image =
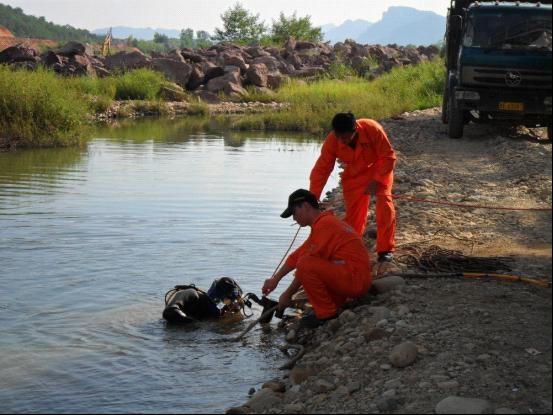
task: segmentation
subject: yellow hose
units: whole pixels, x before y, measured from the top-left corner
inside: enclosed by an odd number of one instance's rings
[[[499,274],[489,273],[463,273],[463,277],[469,279],[488,278],[492,278],[506,281],[517,282],[521,282],[543,288],[551,288],[551,282],[545,280],[523,277],[512,275]]]

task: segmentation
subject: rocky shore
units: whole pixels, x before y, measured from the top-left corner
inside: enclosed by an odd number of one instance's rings
[[[303,344],[306,352],[293,369],[263,385],[242,407],[229,409],[230,413],[552,413],[552,289],[495,280],[475,280],[448,278],[406,278],[390,275],[374,282],[371,292],[342,312],[339,318],[310,333],[296,337],[288,331],[287,339]],[[500,206],[533,207],[551,207],[551,145],[541,141],[543,131],[501,130],[491,126],[470,125],[464,140],[452,141],[447,138],[437,110],[426,110],[382,121],[399,155],[396,194]],[[453,209],[448,207],[398,202],[398,254],[403,246],[431,239],[435,244],[482,257],[500,255],[511,259],[511,273],[551,281],[551,212],[494,211],[483,209]],[[331,204],[338,213],[343,211],[340,192],[338,188],[329,195]],[[398,263],[399,272],[421,272]],[[367,248],[373,250],[374,242],[368,231]],[[447,234],[438,236],[445,227]]]
[[[227,43],[221,43],[205,49],[177,49],[165,54],[153,54],[149,56],[134,48],[105,57],[97,54],[91,46],[72,41],[62,47],[41,53],[30,46],[18,45],[0,51],[0,63],[32,70],[43,65],[64,76],[92,76],[105,77],[132,69],[147,68],[160,72],[175,85],[166,91],[170,97],[188,91],[207,103],[220,103],[222,94],[230,99],[239,99],[248,94],[245,87],[251,87],[265,93],[277,88],[288,78],[313,78],[327,72],[336,64],[346,64],[355,70],[358,75],[372,79],[401,66],[413,65],[430,60],[439,55],[439,49],[434,46],[423,46],[408,48],[396,45],[362,45],[352,41],[341,42],[336,44],[305,42],[291,38],[281,47],[244,46]]]

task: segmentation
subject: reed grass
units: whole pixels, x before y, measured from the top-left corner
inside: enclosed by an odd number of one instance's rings
[[[35,71],[19,70],[13,70],[6,66],[0,65],[0,136],[21,147],[33,147],[62,146],[76,144],[85,135],[84,121],[89,111],[85,101],[72,89],[67,87],[67,83],[48,70],[40,68]]]

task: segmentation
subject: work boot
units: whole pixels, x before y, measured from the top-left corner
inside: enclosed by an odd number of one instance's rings
[[[373,280],[375,280],[387,276],[387,275],[399,272],[399,268],[397,266],[394,262],[394,258],[393,253],[389,252],[385,252],[380,254],[379,252],[377,262],[373,269]]]
[[[298,332],[304,329],[314,329],[319,327],[323,325],[328,321],[336,318],[338,315],[325,319],[318,319],[314,313],[309,313],[300,319],[298,328]]]
[[[383,252],[378,254],[378,263],[388,262],[392,262],[394,258],[394,257],[392,252]]]

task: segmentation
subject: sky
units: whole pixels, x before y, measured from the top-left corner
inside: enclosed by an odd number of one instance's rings
[[[236,0],[58,0],[0,0],[0,3],[22,8],[26,14],[41,16],[57,24],[68,24],[75,27],[91,30],[113,26],[145,27],[175,29],[189,28],[211,32],[217,27],[222,27],[220,15],[236,4]],[[316,25],[331,24],[340,24],[347,20],[361,19],[375,22],[381,19],[383,13],[391,6],[402,6],[411,7],[421,10],[429,10],[446,16],[449,0],[296,0],[240,0],[241,4],[252,13],[257,14],[268,24],[278,17],[281,11],[289,16],[296,11],[298,16],[311,16],[312,23]]]

